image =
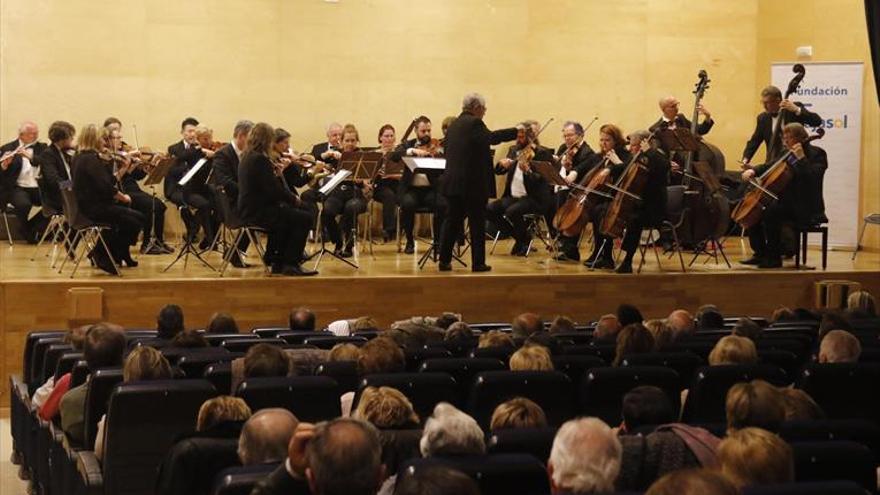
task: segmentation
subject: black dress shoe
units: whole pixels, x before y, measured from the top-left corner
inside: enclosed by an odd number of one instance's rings
[[[594,263],[590,263],[586,260],[583,265],[589,268],[600,269],[613,269],[615,268],[613,260],[604,257],[599,259]]]
[[[130,268],[137,267],[139,263],[131,258],[129,255],[128,257],[120,259],[120,265],[122,265],[126,266]]]
[[[438,266],[438,270],[444,272],[451,271],[452,267],[451,262],[449,263],[439,262]]]
[[[414,252],[414,242],[409,240],[408,240],[405,247],[404,252],[406,254],[413,254]]]
[[[554,260],[561,262],[576,262],[580,261],[579,253],[578,255],[567,253],[561,252],[555,256]]]
[[[156,244],[150,246],[142,246],[140,250],[141,254],[146,255],[157,255],[166,254],[166,251]]]
[[[347,248],[340,251],[338,252],[338,256],[342,257],[343,258],[349,258],[353,256],[353,252],[351,248]]]
[[[738,263],[745,265],[759,265],[763,260],[764,259],[756,255],[744,260],[742,260]]]
[[[305,269],[300,265],[285,265],[282,270],[282,274],[288,276],[313,276],[318,274],[318,272],[314,270]]]
[[[525,245],[514,251],[512,251],[511,255],[514,256],[522,257],[526,257],[528,253],[528,247],[529,246]]]
[[[472,267],[472,272],[488,272],[492,270],[492,267],[488,265],[483,264],[481,265],[476,265]]]
[[[158,244],[160,248],[164,253],[169,254],[174,253],[175,249],[164,241],[158,241]]]
[[[278,275],[283,273],[284,268],[281,263],[272,263],[270,266],[270,273],[274,275]]]
[[[761,269],[770,269],[781,268],[783,265],[781,258],[769,258],[761,261],[757,266]]]
[[[619,265],[614,272],[624,274],[629,274],[633,273],[632,263],[624,261],[624,262]]]

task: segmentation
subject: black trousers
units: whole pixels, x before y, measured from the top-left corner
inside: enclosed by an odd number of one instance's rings
[[[379,201],[382,205],[382,225],[383,231],[387,234],[393,235],[396,231],[397,227],[397,210],[398,199],[397,194],[399,181],[384,179],[380,180],[374,191],[374,200]]]
[[[32,219],[28,221],[28,216],[32,207],[41,205],[40,197],[38,188],[26,188],[15,186],[8,201],[13,205],[13,211],[18,220],[21,227],[21,235],[31,243],[39,231],[46,226],[46,221],[42,215],[37,215]],[[5,207],[5,204],[1,206]]]
[[[350,244],[353,243],[352,231],[359,214],[366,212],[366,202],[359,190],[354,195],[350,189],[338,192],[334,191],[324,202],[324,206],[321,216],[322,225],[331,241],[341,248],[344,239]],[[341,222],[337,222],[337,215],[342,215]]]
[[[312,213],[312,219],[311,230],[315,230],[319,212],[318,205],[320,201],[319,195],[317,189],[309,189],[301,193],[300,198],[303,204],[301,206]]]
[[[89,219],[95,222],[110,225],[111,229],[103,233],[104,238],[107,243],[113,257],[117,262],[129,256],[129,247],[135,244],[140,233],[144,227],[146,219],[141,213],[129,207],[118,204],[113,204],[96,208],[90,208],[84,212]],[[101,253],[100,248],[96,252]]]
[[[145,218],[142,243],[148,243],[152,232],[158,241],[162,242],[164,239],[164,224],[166,208],[165,204],[160,200],[143,191],[133,191],[128,193],[132,200],[131,208],[142,214]]]
[[[611,202],[605,201],[594,203],[589,211],[590,219],[593,229],[593,241],[594,239],[593,252],[594,255],[598,253],[601,248],[602,251],[601,256],[605,259],[612,260],[613,243],[614,239],[612,237],[605,235],[601,232],[601,225]]]
[[[187,230],[187,234],[193,238],[197,235],[199,228],[203,229],[204,240],[211,241],[215,234],[215,230],[214,209],[212,199],[205,193],[179,189],[173,192],[169,200],[179,206],[193,207],[196,211],[193,218],[187,208],[181,209],[181,215]]]
[[[272,209],[267,216],[270,220],[260,223],[268,232],[265,261],[269,264],[297,265],[302,262],[302,255],[304,251],[309,230],[311,229],[312,217],[308,210],[284,204]]]
[[[625,261],[631,261],[639,245],[644,228],[651,228],[647,213],[641,209],[636,209],[626,223],[626,228],[621,247],[625,254]]]
[[[448,205],[448,216],[443,224],[439,260],[443,263],[451,263],[452,253],[455,242],[462,235],[464,228],[464,219],[468,219],[470,230],[472,268],[485,265],[485,234],[486,212],[486,198],[482,197],[452,196],[446,196],[446,201]]]
[[[533,199],[527,196],[516,198],[509,196],[490,202],[486,208],[487,212],[487,218],[495,224],[503,234],[512,235],[518,244],[527,244],[530,240],[531,236],[528,230],[524,215],[529,214],[535,214],[541,211],[540,205]]]
[[[760,221],[751,227],[747,231],[751,247],[756,257],[772,260],[780,259],[782,255],[782,231],[784,223],[794,221],[796,217],[792,205],[784,200],[770,205],[764,211]]]
[[[431,209],[433,212],[433,230],[435,238],[434,241],[436,243],[442,230],[449,206],[447,198],[437,192],[435,188],[431,187],[411,187],[402,194],[400,199],[401,217],[401,225],[406,235],[408,243],[414,240],[414,231],[415,216],[417,209],[422,208]]]

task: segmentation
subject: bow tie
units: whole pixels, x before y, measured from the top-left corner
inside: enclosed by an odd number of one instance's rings
[[[770,114],[772,118],[777,118],[779,116],[779,112],[775,113],[770,113]]]

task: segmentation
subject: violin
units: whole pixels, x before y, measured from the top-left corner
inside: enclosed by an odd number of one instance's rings
[[[444,151],[441,143],[439,139],[433,138],[429,142],[425,143],[417,142],[415,148],[428,152],[430,157],[439,157],[443,155]]]

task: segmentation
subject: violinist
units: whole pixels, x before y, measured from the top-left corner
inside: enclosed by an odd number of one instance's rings
[[[276,128],[273,143],[272,157],[274,162],[279,169],[282,182],[291,193],[299,198],[296,208],[308,214],[308,225],[312,224],[318,212],[317,204],[299,197],[297,188],[305,186],[309,183],[313,176],[312,170],[317,166],[309,160],[311,156],[294,152],[290,145],[291,134],[283,128]],[[307,169],[304,164],[312,164]]]
[[[42,215],[38,215],[29,220],[30,208],[41,205],[37,177],[39,169],[33,162],[34,158],[39,155],[46,149],[46,144],[38,142],[39,134],[38,126],[34,122],[26,121],[20,125],[17,139],[0,147],[0,207],[4,207],[8,204],[12,204],[14,213],[19,220],[22,236],[30,244],[36,244],[43,229],[46,225],[46,221]]]
[[[622,249],[625,253],[625,257],[616,270],[617,273],[632,273],[632,260],[640,242],[642,233],[645,228],[653,228],[660,225],[665,218],[667,188],[670,164],[664,153],[652,147],[650,139],[651,133],[645,130],[640,130],[632,133],[628,136],[629,150],[632,156],[639,154],[638,162],[648,168],[646,183],[641,193],[641,200],[632,215],[626,221],[626,231],[622,243]]]
[[[334,122],[329,125],[326,131],[327,141],[314,145],[310,154],[316,159],[324,162],[333,167],[337,166],[341,155],[343,126]]]
[[[190,227],[189,232],[193,239],[200,228],[203,232],[203,238],[200,244],[200,249],[207,249],[213,241],[219,226],[219,219],[215,207],[215,202],[213,193],[209,187],[208,182],[213,174],[215,157],[224,144],[213,140],[213,131],[205,126],[199,125],[194,130],[196,144],[187,154],[183,163],[183,168],[179,170],[178,174],[183,173],[176,179],[177,183],[202,159],[207,160],[184,186],[175,186],[172,196],[172,201],[176,204],[185,205],[195,210],[195,220]]]
[[[130,207],[141,214],[144,219],[144,224],[142,242],[140,249],[141,254],[150,255],[166,254],[175,251],[164,242],[164,225],[166,206],[161,200],[145,192],[139,186],[137,182],[147,177],[148,173],[145,167],[151,166],[150,161],[140,157],[136,150],[132,151],[124,141],[121,134],[121,122],[117,119],[111,117],[104,122],[109,124],[102,129],[102,138],[106,149],[113,153],[123,157],[123,161],[116,163],[119,174],[119,189],[131,198]],[[151,234],[155,236],[155,242],[151,244]]]
[[[64,121],[56,121],[51,124],[48,131],[48,136],[51,144],[35,158],[35,163],[40,167],[40,175],[44,185],[43,189],[46,193],[42,198],[44,205],[58,211],[62,211],[61,183],[71,181],[72,173],[71,164],[75,150],[74,141],[76,130],[72,124]]]
[[[246,149],[238,169],[239,198],[237,203],[242,220],[245,224],[258,225],[266,229],[268,233],[265,257],[266,263],[270,265],[272,273],[290,276],[304,276],[317,274],[317,272],[305,269],[301,264],[310,222],[309,214],[295,208],[299,201],[297,197],[284,187],[278,177],[275,166],[272,162],[273,146],[276,134],[272,127],[265,123],[257,123],[247,135]]]
[[[330,239],[335,245],[335,251],[337,255],[344,258],[352,256],[355,238],[354,227],[359,214],[366,212],[366,203],[365,194],[371,194],[372,185],[368,182],[346,180],[336,187],[324,201],[324,205],[321,215],[322,225]],[[348,123],[342,130],[342,152],[358,151],[359,135],[354,125]],[[342,221],[338,224],[336,216],[342,214]]]
[[[580,122],[570,121],[563,124],[562,133],[563,143],[559,148],[556,154],[556,159],[560,165],[560,174],[568,183],[577,183],[588,170],[591,160],[595,153],[584,139],[585,130]],[[559,234],[560,251],[557,257],[557,261],[579,261],[580,257],[578,249],[578,238]],[[559,208],[568,199],[570,188],[562,186],[554,186],[555,200],[555,209]]]
[[[518,128],[516,142],[509,150],[506,157],[495,164],[495,175],[506,175],[504,191],[501,198],[489,203],[487,207],[487,218],[495,224],[503,234],[512,235],[515,241],[510,255],[517,256],[526,256],[531,239],[524,217],[528,214],[545,214],[553,205],[553,197],[549,185],[543,177],[531,168],[531,161],[552,161],[552,151],[540,145],[537,136],[541,125],[535,120],[527,120]]]
[[[761,93],[761,102],[765,111],[758,115],[754,132],[746,144],[743,154],[742,163],[746,169],[763,141],[767,150],[767,163],[772,163],[786,152],[778,131],[786,124],[795,122],[814,127],[822,126],[822,120],[819,115],[806,109],[802,103],[784,99],[780,89],[772,85],[764,88]]]
[[[627,144],[619,127],[613,124],[606,124],[600,127],[599,151],[591,160],[591,172],[607,175],[606,183],[615,183],[631,159],[631,156],[626,146]],[[592,205],[589,214],[593,227],[593,251],[589,258],[583,264],[592,268],[607,269],[613,269],[614,265],[612,253],[613,239],[601,232],[601,224],[608,208],[609,200],[602,196],[596,196],[592,199]],[[610,188],[604,192],[613,193]]]
[[[794,158],[790,161],[794,174],[792,180],[779,195],[779,199],[765,209],[759,222],[747,230],[753,254],[751,258],[740,262],[749,265],[756,265],[760,268],[778,268],[782,267],[781,235],[783,224],[788,221],[798,225],[808,225],[814,222],[817,216],[824,215],[824,205],[821,188],[821,178],[827,168],[827,156],[824,150],[807,142],[808,133],[802,124],[794,122],[784,125],[782,133],[782,142],[786,150],[791,152]],[[774,162],[767,163],[749,168],[742,172],[742,179],[748,182],[760,177]]]
[[[673,96],[667,96],[660,99],[658,104],[662,113],[661,118],[649,127],[649,132],[654,132],[660,129],[674,129],[678,128],[687,129],[691,129],[692,123],[683,113],[680,113],[680,101]],[[696,107],[697,115],[702,115],[705,119],[696,125],[696,129],[698,137],[708,134],[714,125],[714,121],[708,109],[701,102]],[[684,158],[676,155],[671,158],[670,165],[670,170],[675,173],[681,172],[681,168]],[[681,175],[676,177],[676,182],[681,182]]]
[[[383,154],[383,163],[374,193],[374,198],[381,202],[383,211],[383,233],[384,242],[388,242],[396,237],[397,223],[397,199],[402,173],[389,174],[385,172],[385,163],[391,159],[396,143],[396,130],[391,124],[385,124],[379,129],[378,138],[379,148],[376,150]]]
[[[406,236],[405,254],[414,254],[414,225],[416,211],[420,208],[426,208],[433,211],[433,220],[434,244],[439,241],[441,229],[448,206],[445,199],[437,190],[438,174],[414,173],[406,166],[400,182],[400,196],[401,224]],[[415,122],[415,138],[401,143],[392,156],[392,160],[400,160],[403,156],[420,157],[442,157],[444,153],[439,141],[431,137],[432,124],[427,116],[419,116]]]
[[[234,125],[232,141],[218,149],[214,154],[212,162],[212,170],[210,181],[214,186],[223,189],[231,204],[235,206],[239,196],[239,166],[240,160],[246,150],[248,139],[248,135],[255,125],[249,120],[240,120]],[[249,244],[248,236],[242,236],[240,243],[231,257],[231,264],[237,268],[246,268],[250,266],[244,262],[239,254],[247,251]]]
[[[119,273],[116,267],[124,263],[130,267],[138,265],[131,257],[129,247],[134,245],[146,219],[138,212],[130,208],[131,197],[118,189],[117,177],[113,174],[113,169],[118,160],[105,151],[97,127],[90,123],[79,132],[78,151],[72,162],[74,190],[80,210],[90,220],[109,225],[110,229],[103,234],[112,258],[108,258],[100,243],[92,251],[89,256],[101,270],[115,275]]]

